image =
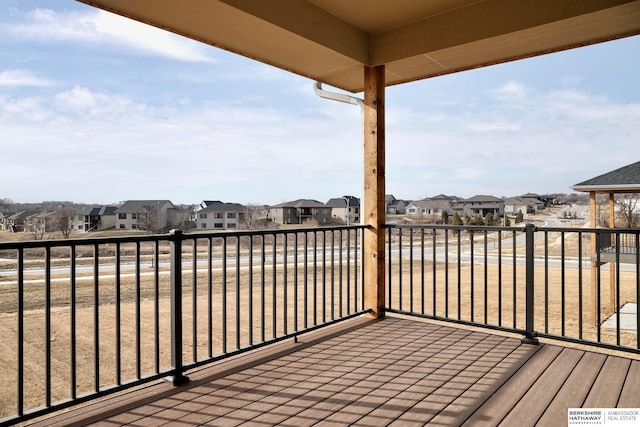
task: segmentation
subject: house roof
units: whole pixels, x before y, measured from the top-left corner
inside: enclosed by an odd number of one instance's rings
[[[502,200],[494,196],[488,195],[476,195],[468,199],[463,200],[460,202],[498,202],[502,201]]]
[[[572,189],[576,191],[587,192],[622,193],[629,193],[640,192],[640,161],[628,165],[603,174],[587,180],[573,186]]]
[[[206,201],[206,207],[198,211],[203,213],[212,212],[244,212],[246,207],[241,204],[237,203],[224,202],[218,201]]]
[[[277,67],[352,92],[362,92],[364,88],[363,66],[385,65],[385,81],[388,86],[606,41],[640,33],[640,0],[599,0],[577,1],[537,0],[510,1],[496,0],[397,0],[391,1],[345,0],[181,0],[78,0]]]
[[[360,199],[356,197],[352,196],[344,196],[339,198],[332,198],[325,204],[327,207],[346,208],[347,206],[347,201],[345,198],[349,201],[348,207],[360,207]]]
[[[287,208],[285,207],[294,208],[301,208],[322,207],[326,207],[326,205],[316,200],[308,199],[297,199],[297,200],[286,202],[271,206],[271,208]]]
[[[115,213],[135,213],[143,209],[155,208],[159,208],[169,204],[169,207],[174,207],[171,201],[167,200],[128,200],[123,205],[116,209]]]

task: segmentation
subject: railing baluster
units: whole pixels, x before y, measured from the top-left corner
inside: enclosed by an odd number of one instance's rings
[[[70,395],[71,399],[76,399],[77,395],[77,372],[76,368],[77,356],[77,341],[76,337],[77,331],[76,308],[76,246],[71,244],[70,251],[70,300],[69,304],[70,318]],[[120,386],[120,378],[119,373],[120,369],[120,365],[116,363],[116,384]],[[119,351],[119,332],[118,325],[116,325],[116,350]],[[117,314],[115,319],[118,319]]]
[[[288,318],[287,316],[288,294],[287,290],[288,286],[288,266],[287,268],[288,260],[288,232],[283,235],[284,240],[283,251],[283,266],[284,264],[283,273],[283,302],[284,300],[283,309],[283,322],[284,334],[287,335],[288,333]]]
[[[198,305],[197,303],[198,299],[197,286],[198,288],[197,279],[197,239],[192,239],[192,291],[191,289],[192,297],[192,361],[197,361],[198,359],[197,353],[198,341],[197,333],[198,329],[197,325],[198,311]]]
[[[24,351],[24,339],[25,335],[24,322],[24,253],[23,247],[19,247],[17,251],[17,364],[16,368],[17,378],[17,415],[21,417],[24,413],[24,368],[25,364]]]
[[[116,358],[116,382],[119,386],[122,381],[121,370],[122,372],[121,361],[121,353],[122,349],[121,344],[122,335],[121,326],[121,276],[120,253],[120,242],[117,242],[115,248],[114,260],[115,266],[115,308],[116,312],[115,317],[115,336]],[[75,254],[74,256],[74,265],[75,263]]]
[[[99,330],[100,332],[99,323],[99,248],[97,244],[94,244],[93,249],[93,278],[94,290],[93,310],[94,332],[94,391],[97,392],[100,390],[100,349]]]
[[[45,406],[50,407],[52,402],[51,397],[51,325],[51,249],[49,245],[45,249],[45,375]],[[96,353],[98,353],[98,349],[96,346]]]
[[[141,350],[141,275],[140,266],[141,260],[140,255],[140,242],[138,241],[135,246],[135,315],[136,359],[136,378],[139,379],[142,377],[141,368],[142,357]]]
[[[221,291],[222,317],[221,321],[222,339],[222,354],[227,353],[227,283],[227,237],[223,236],[221,240],[222,244],[222,282]]]
[[[213,238],[209,237],[207,240],[207,315],[208,350],[209,359],[213,356],[213,343],[214,339],[213,324],[213,317],[214,313],[213,304],[213,258],[214,254],[213,245]],[[251,276],[251,267],[250,269],[250,278]],[[251,328],[249,332],[251,335]]]

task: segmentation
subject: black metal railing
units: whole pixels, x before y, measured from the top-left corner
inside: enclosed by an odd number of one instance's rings
[[[387,311],[497,329],[522,334],[528,342],[534,342],[538,336],[639,353],[640,343],[637,332],[640,316],[636,308],[640,291],[640,229],[605,229],[536,227],[532,225],[517,227],[437,226],[387,225]],[[607,239],[625,243],[625,247],[615,246],[611,255],[601,253],[597,243]]]
[[[0,243],[0,360],[5,372],[0,390],[1,425],[9,425],[129,387],[162,378],[178,384],[188,381],[186,370],[278,341],[293,338],[305,332],[364,313],[361,248],[364,226],[188,234],[177,230],[165,235],[17,242]]]

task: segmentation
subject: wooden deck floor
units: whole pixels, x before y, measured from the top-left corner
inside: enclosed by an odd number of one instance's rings
[[[483,425],[494,426],[567,425],[567,407],[640,407],[640,361],[546,344],[536,346],[521,344],[519,338],[504,336],[394,317],[378,321],[359,319],[302,336],[298,342],[288,341],[189,373],[191,383],[176,389],[165,383],[153,384],[93,403],[38,421],[35,425],[157,426],[162,425],[181,426],[209,425],[222,426],[346,426]]]

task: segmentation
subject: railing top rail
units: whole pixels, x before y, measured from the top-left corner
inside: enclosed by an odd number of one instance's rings
[[[524,232],[527,226],[532,225],[535,232],[570,232],[593,233],[634,234],[640,234],[640,229],[636,228],[588,228],[582,227],[578,228],[574,227],[538,226],[534,224],[526,224],[519,226],[488,226],[454,225],[432,224],[390,224],[388,223],[383,225],[385,228],[400,229],[421,229],[460,230],[467,231],[471,230],[476,231],[509,231]]]
[[[369,228],[365,225],[346,225],[344,226],[314,227],[260,230],[223,231],[213,232],[200,232],[180,233],[178,238],[175,233],[157,234],[145,234],[124,236],[92,237],[65,239],[35,240],[12,241],[8,242],[0,242],[0,250],[6,250],[50,247],[48,248],[102,244],[130,243],[156,241],[170,241],[179,238],[182,240],[188,240],[212,238],[237,237],[263,235],[276,235],[315,232],[362,229]]]
[[[526,225],[517,227],[499,226],[481,226],[459,225],[428,224],[384,224],[384,228],[405,229],[432,229],[455,230],[460,230],[467,231],[471,230],[476,231],[517,231],[524,232],[526,228]]]

